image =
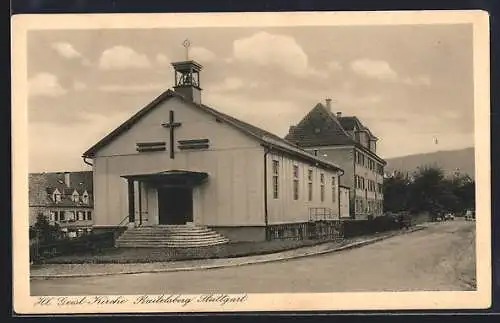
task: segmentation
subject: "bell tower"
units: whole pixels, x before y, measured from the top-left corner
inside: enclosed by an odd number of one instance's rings
[[[189,40],[186,40],[182,43],[186,50],[186,61],[174,62],[173,61],[172,65],[174,69],[175,76],[174,80],[175,80],[174,90],[178,93],[182,95],[186,98],[196,103],[201,104],[201,92],[202,90],[200,86],[200,72],[202,69],[202,65],[194,61],[189,59],[189,50],[190,44]]]

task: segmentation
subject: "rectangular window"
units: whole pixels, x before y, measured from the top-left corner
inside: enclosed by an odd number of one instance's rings
[[[324,201],[325,185],[324,174],[320,174],[320,198],[321,202],[325,202]]]
[[[336,189],[336,179],[337,178],[333,177],[331,179],[332,196],[332,202],[336,202],[336,196],[337,198]]]
[[[87,220],[92,220],[92,212],[91,211],[87,211]]]
[[[279,161],[275,160],[272,161],[273,179],[273,197],[274,199],[278,199],[279,197]]]
[[[298,200],[299,198],[299,170],[297,165],[294,165],[293,168],[293,196],[294,200]]]
[[[313,193],[313,172],[312,170],[308,170],[308,200],[311,201],[312,201]]]
[[[64,211],[60,211],[59,216],[59,221],[65,221],[65,215]]]

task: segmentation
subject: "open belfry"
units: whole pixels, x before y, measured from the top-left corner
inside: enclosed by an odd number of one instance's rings
[[[106,230],[122,227],[127,228],[117,241],[117,246],[136,247],[170,246],[177,247],[194,247],[221,244],[231,241],[259,241],[284,238],[301,239],[334,233],[341,213],[339,183],[343,170],[335,163],[315,155],[276,135],[223,113],[203,104],[200,77],[202,66],[187,56],[187,60],[173,63],[175,84],[172,89],[168,89],[84,153],[82,157],[93,165],[95,206],[95,230]],[[189,42],[185,42],[186,52],[189,48]]]

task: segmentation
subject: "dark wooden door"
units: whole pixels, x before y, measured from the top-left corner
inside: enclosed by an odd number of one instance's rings
[[[193,221],[193,212],[192,189],[188,187],[166,187],[158,189],[159,222],[159,224],[178,225]]]

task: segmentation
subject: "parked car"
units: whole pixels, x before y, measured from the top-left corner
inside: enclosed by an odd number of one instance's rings
[[[468,221],[474,221],[475,219],[475,211],[473,210],[467,210],[465,214],[465,220]]]
[[[452,213],[446,213],[444,216],[444,220],[454,220],[455,218],[454,214]]]

